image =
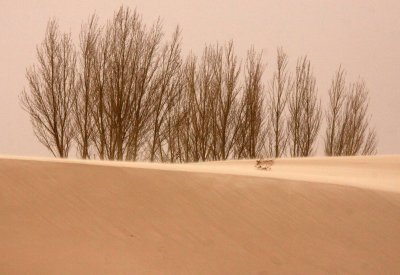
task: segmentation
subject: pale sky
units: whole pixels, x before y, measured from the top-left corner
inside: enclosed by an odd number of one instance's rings
[[[252,45],[264,52],[264,59],[266,63],[265,80],[269,80],[275,67],[276,48],[281,45],[289,56],[289,65],[293,69],[298,57],[307,54],[312,63],[319,93],[324,103],[326,99],[331,80],[340,64],[346,69],[348,81],[354,81],[361,77],[365,80],[370,92],[370,112],[379,137],[378,154],[400,154],[400,1],[396,0],[307,0],[278,0],[274,1],[248,0],[244,1],[212,0],[115,1],[97,0],[84,1],[78,0],[61,1],[47,0],[0,0],[0,155],[50,156],[46,149],[35,139],[28,116],[20,107],[18,97],[22,89],[26,86],[25,71],[36,59],[36,47],[43,39],[47,22],[50,18],[57,17],[62,31],[71,31],[76,40],[82,22],[87,20],[88,16],[96,11],[102,22],[112,17],[113,13],[123,4],[139,11],[143,16],[145,22],[150,23],[159,17],[163,20],[165,33],[170,34],[178,23],[182,29],[184,54],[191,50],[198,54],[206,43],[224,42],[233,39],[239,56],[244,58],[247,49]],[[322,150],[324,127],[320,132],[321,139],[319,143]]]

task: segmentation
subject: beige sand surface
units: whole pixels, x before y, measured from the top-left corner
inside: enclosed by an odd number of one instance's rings
[[[257,170],[250,160],[191,164],[163,164],[36,159],[1,157],[0,162],[0,274],[400,274],[400,156],[378,156],[374,157],[288,159],[278,160],[270,172]]]

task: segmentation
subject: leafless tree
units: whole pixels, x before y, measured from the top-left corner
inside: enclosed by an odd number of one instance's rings
[[[364,81],[359,81],[346,88],[344,72],[340,67],[329,91],[330,99],[330,104],[327,113],[327,128],[325,140],[325,153],[331,156],[352,155],[363,154],[363,155],[376,154],[377,139],[375,130],[369,126],[369,120],[367,116],[368,106],[368,93]]]
[[[370,128],[368,129],[368,133],[365,137],[362,147],[361,155],[373,155],[377,154],[377,148],[378,140],[377,136],[376,131],[374,128]]]
[[[329,91],[329,106],[326,115],[327,125],[325,143],[325,154],[329,156],[334,155],[336,150],[335,146],[337,143],[338,133],[340,128],[341,128],[339,124],[342,119],[342,115],[344,102],[346,97],[345,84],[345,76],[344,71],[340,66],[332,82],[331,87]]]
[[[95,89],[93,115],[96,130],[94,140],[100,158],[135,160],[139,157],[139,150],[144,147],[144,142],[146,135],[150,129],[149,123],[152,113],[153,96],[158,84],[156,78],[159,61],[158,48],[162,35],[160,22],[158,21],[149,27],[143,24],[142,20],[138,13],[122,6],[102,33],[95,64]]]
[[[289,73],[287,70],[288,58],[286,53],[281,48],[277,50],[277,68],[273,75],[272,83],[271,83],[269,91],[268,114],[269,125],[270,125],[272,129],[269,133],[268,144],[269,147],[268,154],[273,157],[278,158],[284,155],[286,150],[288,136],[286,132],[285,113],[288,98],[293,88],[293,82]]]
[[[234,52],[234,46],[232,40],[224,47],[215,46],[210,57],[213,70],[213,76],[211,84],[212,92],[216,98],[213,102],[214,107],[213,120],[213,145],[214,150],[213,159],[226,159],[231,156],[237,137],[239,129],[239,112],[238,95],[240,91],[238,80],[240,69],[240,64],[238,64],[237,57]]]
[[[132,119],[127,120],[127,123],[130,124],[126,149],[126,160],[137,160],[141,154],[140,149],[145,147],[145,140],[151,128],[150,119],[154,110],[152,106],[154,93],[158,86],[157,77],[157,73],[160,61],[159,48],[162,37],[162,30],[160,21],[158,20],[149,28],[143,26],[142,31],[143,35],[139,36],[134,29],[131,33],[135,35],[133,57],[130,74],[133,82],[128,82],[131,90],[129,100],[131,106],[127,107],[132,111]]]
[[[315,142],[319,131],[321,119],[321,105],[318,99],[317,94],[315,77],[312,75],[310,61],[305,57],[299,59],[297,64],[293,90],[288,99],[289,114],[288,121],[288,130],[290,155],[294,157],[301,156],[310,156],[314,151]]]
[[[196,101],[196,85],[197,63],[197,58],[191,53],[186,59],[185,63],[181,72],[181,80],[182,78],[181,86],[182,90],[178,98],[178,102],[175,106],[173,115],[175,128],[174,129],[177,135],[175,140],[180,162],[186,162],[197,161],[199,160],[197,146],[198,140],[198,136],[196,135],[197,125],[192,126],[192,119],[198,117],[193,114],[197,111],[195,107]],[[174,141],[171,137],[169,143],[173,144]]]
[[[131,59],[133,55],[133,42],[134,36],[133,32],[139,30],[140,26],[138,15],[132,14],[130,10],[121,7],[119,11],[115,14],[113,19],[102,33],[102,40],[100,58],[97,62],[96,89],[97,110],[94,111],[97,128],[97,134],[102,136],[95,137],[97,140],[96,144],[100,143],[103,148],[98,148],[101,158],[115,159],[122,160],[124,156],[125,143],[127,138],[130,125],[130,121],[132,117],[130,96],[130,91],[132,79],[131,64]]]
[[[95,92],[95,67],[98,43],[99,35],[99,31],[97,23],[97,18],[94,14],[89,20],[87,24],[83,25],[81,30],[78,59],[79,61],[77,83],[74,108],[76,139],[79,154],[81,158],[85,159],[90,157],[90,148],[94,132],[94,122],[91,108],[93,107],[93,96]]]
[[[264,69],[262,62],[262,53],[257,53],[253,47],[248,51],[245,68],[245,78],[243,92],[240,104],[240,110],[238,139],[235,145],[235,158],[252,158],[259,157],[263,152],[263,147],[265,143],[266,132],[264,115],[264,87],[262,83],[262,77]]]
[[[150,132],[149,157],[150,161],[155,161],[157,156],[159,161],[165,161],[168,159],[174,162],[174,155],[169,154],[164,150],[173,150],[173,148],[168,146],[165,142],[169,135],[171,135],[174,124],[169,120],[172,118],[167,116],[171,113],[171,109],[174,108],[180,91],[180,69],[182,61],[181,59],[180,36],[180,31],[178,27],[172,37],[172,41],[163,47],[161,54],[161,59],[159,63],[159,69],[157,70],[156,81],[157,82],[153,90],[152,101],[152,115],[150,123],[152,128]]]
[[[109,36],[110,48],[108,63],[108,86],[106,92],[107,107],[109,124],[109,158],[120,160],[124,158],[127,142],[130,136],[130,131],[133,123],[134,107],[134,96],[136,85],[135,81],[139,76],[138,59],[140,59],[141,45],[144,38],[142,23],[137,13],[121,7],[119,11],[116,13],[112,22],[107,28],[105,35]]]
[[[191,128],[191,140],[193,148],[192,152],[194,161],[207,161],[211,156],[212,136],[213,138],[212,128],[214,107],[214,103],[216,98],[212,92],[211,85],[213,78],[213,69],[210,61],[212,57],[212,50],[210,46],[206,46],[204,50],[201,60],[197,68],[192,66],[190,69],[195,69],[194,79],[191,71],[187,79],[188,83],[187,87],[190,94],[190,103],[193,109],[190,114]]]
[[[75,71],[76,57],[74,48],[69,34],[60,34],[56,20],[51,20],[48,24],[44,41],[37,49],[38,64],[33,66],[27,70],[26,76],[28,81],[29,91],[25,90],[21,93],[21,104],[30,115],[31,120],[35,134],[40,142],[55,156],[64,158],[68,156],[73,136],[73,119],[72,115],[75,84]]]
[[[95,54],[93,79],[94,91],[92,98],[91,114],[93,119],[94,126],[92,138],[93,143],[98,156],[101,159],[110,159],[110,156],[114,155],[111,151],[111,144],[110,140],[112,136],[112,130],[110,120],[111,115],[110,110],[107,90],[109,89],[109,67],[110,45],[110,36],[105,33],[104,30],[101,30],[98,39],[97,50]]]
[[[164,152],[161,161],[174,162],[186,162],[190,161],[188,149],[190,134],[189,136],[190,126],[190,119],[187,98],[188,100],[187,94],[184,93],[184,83],[183,76],[184,66],[181,66],[173,82],[174,90],[174,99],[169,101],[170,106],[165,109],[167,109],[163,131],[163,140],[165,141]]]

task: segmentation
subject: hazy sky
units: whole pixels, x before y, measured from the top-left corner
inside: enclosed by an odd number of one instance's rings
[[[178,23],[183,31],[183,48],[185,53],[191,50],[198,54],[206,43],[222,42],[233,39],[239,56],[244,57],[247,49],[252,45],[264,52],[264,59],[267,64],[265,78],[269,80],[273,72],[277,46],[282,46],[288,54],[292,69],[298,57],[307,54],[311,60],[316,77],[319,94],[325,101],[332,76],[341,63],[347,71],[348,81],[355,81],[360,77],[364,78],[370,91],[370,112],[372,116],[372,122],[376,127],[379,140],[378,150],[380,154],[400,154],[400,2],[396,0],[391,1],[379,0],[370,1],[366,0],[298,0],[288,1],[280,0],[272,1],[250,0],[243,1],[227,0],[187,0],[137,1],[73,0],[65,1],[43,0],[0,0],[0,155],[27,155],[48,156],[49,154],[34,136],[28,116],[20,107],[18,97],[26,83],[24,70],[36,60],[36,45],[42,41],[48,19],[54,17],[58,18],[62,31],[71,31],[76,40],[82,22],[87,20],[88,16],[96,11],[103,23],[123,4],[136,9],[144,16],[144,21],[150,23],[158,17],[163,19],[165,30],[168,35]]]

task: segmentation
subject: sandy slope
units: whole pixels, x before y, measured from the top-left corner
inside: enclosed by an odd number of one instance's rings
[[[6,157],[0,158],[0,274],[275,274],[279,273],[302,274],[395,274],[400,272],[400,156],[377,157],[289,159],[277,161],[271,172],[259,171],[253,167],[253,161],[237,161],[176,165],[133,163],[32,160]]]

